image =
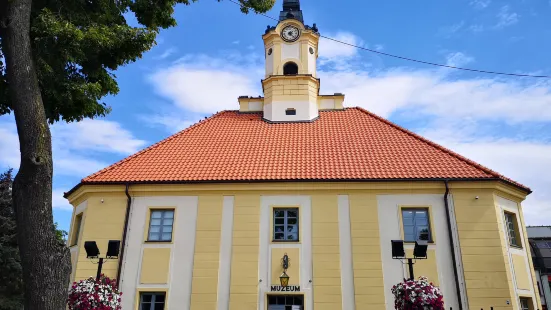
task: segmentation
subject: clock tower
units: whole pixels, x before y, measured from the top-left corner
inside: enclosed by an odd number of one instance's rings
[[[266,121],[275,123],[284,122],[311,122],[319,118],[319,110],[334,110],[343,108],[344,95],[340,94],[325,96],[319,95],[320,81],[317,77],[316,66],[320,36],[316,24],[312,26],[305,26],[299,0],[283,0],[283,9],[280,13],[279,22],[276,26],[268,26],[263,37],[265,52],[265,76],[262,82],[264,98],[239,97],[241,112],[250,112],[263,111],[263,117]]]

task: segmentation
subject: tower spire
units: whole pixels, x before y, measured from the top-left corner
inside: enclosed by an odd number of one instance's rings
[[[280,13],[279,21],[283,21],[287,19],[295,19],[299,21],[304,24],[303,16],[302,11],[300,8],[300,0],[284,0],[283,3],[283,9]]]

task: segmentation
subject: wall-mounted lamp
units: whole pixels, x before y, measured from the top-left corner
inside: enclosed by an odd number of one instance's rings
[[[422,259],[427,259],[427,253],[428,245],[427,241],[420,240],[416,241],[413,253],[413,258],[407,258],[405,254],[404,245],[404,240],[391,240],[392,248],[392,259],[407,259],[407,263],[409,268],[410,280],[414,280],[414,275],[413,266],[414,264],[413,260]]]
[[[104,262],[104,258],[99,257],[100,252],[96,242],[94,241],[85,241],[84,246],[87,256],[87,258],[94,259],[98,258],[98,267],[97,272],[96,281],[99,281],[101,274],[102,267]],[[109,240],[108,245],[107,253],[105,258],[106,260],[112,258],[118,258],[120,247],[120,240]]]
[[[289,258],[287,254],[288,253],[285,253],[281,261],[283,269],[284,270],[282,275],[280,277],[280,282],[282,287],[287,287],[289,283],[289,277],[286,272],[289,266]]]

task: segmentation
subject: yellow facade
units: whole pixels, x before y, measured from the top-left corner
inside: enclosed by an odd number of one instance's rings
[[[192,285],[191,308],[210,310],[208,309],[216,310],[218,279],[218,273],[220,254],[220,244],[223,198],[217,194],[210,196],[200,196],[199,199],[197,220],[196,235]]]
[[[140,283],[145,284],[164,284],[168,283],[169,273],[169,263],[170,259],[171,249],[167,248],[144,248],[142,256],[142,262],[140,276]]]
[[[258,206],[260,202],[260,195],[246,195],[241,194],[235,196],[232,254],[231,274],[236,276],[231,276],[231,281],[229,305],[229,310],[247,310],[257,309],[258,297],[258,291],[257,286],[259,282],[257,269],[258,263],[260,219]]]
[[[376,195],[372,194],[354,194],[350,196],[350,207],[352,250],[354,265],[354,274],[355,296],[356,309],[383,309],[385,305],[383,273],[380,245],[378,216]],[[355,263],[357,262],[363,262],[363,264]]]
[[[381,309],[385,307],[384,264],[381,254],[380,226],[377,211],[380,195],[423,195],[434,193],[443,196],[443,184],[427,182],[396,183],[308,183],[169,185],[137,185],[131,187],[131,197],[182,196],[197,195],[198,199],[190,309],[217,309],[221,239],[222,205],[224,196],[234,196],[231,256],[231,277],[229,293],[229,310],[258,309],[259,300],[266,299],[269,293],[259,293],[260,236],[263,229],[272,230],[272,223],[267,227],[261,226],[260,208],[262,195],[307,195],[311,200],[312,297],[314,309],[342,309],[341,277],[338,202],[338,195],[348,195],[349,199],[354,291],[356,309]],[[471,308],[518,309],[514,300],[524,292],[535,292],[532,270],[523,259],[513,257],[513,267],[509,263],[506,253],[507,241],[499,221],[500,212],[496,207],[496,194],[509,197],[514,191],[497,182],[474,183],[470,190],[468,183],[457,183],[451,187],[461,253],[461,259],[468,303]],[[96,240],[100,249],[106,249],[107,240],[121,240],[127,200],[122,186],[83,186],[70,197],[72,203],[85,204],[78,247],[82,247],[84,240]],[[139,280],[143,285],[135,291],[147,291],[147,284],[154,284],[150,289],[159,289],[154,285],[173,280],[175,276],[169,267],[171,249],[144,248]],[[301,269],[306,268],[299,259],[303,254],[297,247],[283,245],[271,250],[268,262],[272,285],[276,285],[282,271],[279,260],[286,252],[292,260],[288,273],[291,286],[306,282],[301,277]],[[434,251],[429,249],[429,259],[417,262],[415,266],[416,276],[426,276],[437,285],[441,285],[438,278],[439,268]],[[95,275],[97,265],[93,264],[86,258],[83,250],[79,250],[74,274],[76,280]],[[111,277],[117,277],[118,260],[111,260],[105,264],[104,273]],[[287,205],[271,205],[271,207],[290,207]],[[434,240],[449,237],[437,235]],[[513,284],[512,271],[517,277]],[[176,222],[174,229],[182,229]],[[539,306],[539,299],[535,299],[535,306]],[[515,287],[521,291],[515,295]],[[515,197],[519,202],[524,197]],[[144,224],[150,219],[147,214]],[[167,289],[169,295],[174,294]]]
[[[313,261],[314,295],[314,308],[324,310],[337,310],[342,309],[342,300],[340,283],[341,279],[340,260],[338,216],[337,201],[337,195],[333,194],[319,194],[312,197],[312,245]]]

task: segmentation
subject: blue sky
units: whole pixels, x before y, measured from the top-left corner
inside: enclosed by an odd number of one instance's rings
[[[104,99],[114,110],[108,117],[71,124],[59,123],[52,126],[54,149],[54,216],[62,228],[68,229],[72,208],[61,196],[86,176],[172,134],[217,111],[238,108],[237,97],[241,95],[261,95],[260,79],[263,75],[263,45],[261,37],[267,25],[273,25],[274,21],[255,14],[242,15],[237,6],[227,1],[202,0],[189,6],[180,5],[176,9],[177,27],[161,32],[157,45],[140,60],[117,71],[120,94]],[[345,105],[363,107],[433,140],[532,188],[534,192],[524,203],[527,224],[536,225],[551,224],[551,79],[515,78],[442,69],[381,56],[322,39],[320,43],[319,73],[322,83],[322,93],[342,92],[346,94]],[[306,24],[316,23],[323,35],[381,51],[444,64],[515,73],[551,75],[551,2],[531,0],[501,1],[494,0],[424,1],[365,1],[302,0],[302,5]],[[0,169],[19,166],[18,140],[12,115],[0,116]],[[269,16],[278,17],[282,1],[278,0]]]

